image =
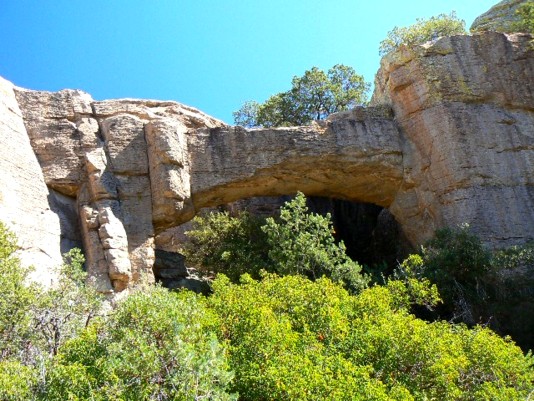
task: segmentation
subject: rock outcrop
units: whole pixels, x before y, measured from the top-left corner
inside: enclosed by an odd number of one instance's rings
[[[504,32],[514,32],[514,26],[519,20],[516,11],[520,5],[531,0],[503,0],[492,7],[486,12],[475,19],[470,28],[470,31],[474,33],[487,31]]]
[[[17,235],[20,250],[17,255],[25,265],[33,265],[36,269],[32,274],[33,279],[49,286],[56,276],[54,269],[62,263],[61,254],[74,246],[79,245],[79,225],[74,200],[59,193],[47,185],[37,158],[30,141],[15,94],[12,84],[0,78],[0,172],[0,220]]]
[[[416,242],[429,237],[436,228],[466,222],[486,242],[494,246],[510,245],[533,238],[534,222],[533,204],[534,196],[534,53],[528,43],[532,36],[524,34],[509,35],[491,32],[478,35],[443,38],[433,44],[402,49],[385,57],[376,78],[373,102],[391,104],[398,125],[405,138],[402,151],[404,168],[403,181],[390,208],[410,239]]]
[[[429,236],[438,227],[466,222],[488,243],[499,246],[525,241],[534,236],[534,216],[532,212],[534,197],[534,152],[534,54],[528,45],[529,35],[508,35],[489,32],[481,35],[444,38],[431,45],[405,48],[384,58],[376,80],[375,102],[391,104],[398,124],[407,139],[404,143],[404,180],[390,209],[406,231],[408,238],[418,241]]]
[[[531,37],[525,34],[508,35],[490,32],[478,35],[443,38],[431,44],[402,49],[384,58],[376,80],[372,106],[333,115],[326,121],[303,127],[268,129],[233,128],[197,110],[174,102],[131,100],[94,101],[84,92],[67,90],[54,93],[24,90],[3,82],[0,114],[3,146],[2,171],[22,172],[28,162],[32,172],[5,178],[0,205],[3,216],[23,233],[26,222],[17,220],[23,210],[40,216],[35,225],[45,232],[39,238],[83,240],[90,280],[104,293],[120,292],[140,282],[154,281],[154,262],[159,276],[183,274],[168,269],[166,251],[172,250],[173,229],[191,219],[200,209],[255,196],[277,196],[302,191],[307,194],[370,203],[389,208],[414,246],[424,241],[440,226],[467,223],[490,245],[499,246],[523,242],[534,238],[534,54],[528,44]],[[39,198],[36,206],[17,192],[26,187],[30,195]],[[46,215],[55,216],[57,227],[44,221]],[[17,149],[24,149],[25,155],[9,158]],[[23,205],[14,207],[16,196]]]

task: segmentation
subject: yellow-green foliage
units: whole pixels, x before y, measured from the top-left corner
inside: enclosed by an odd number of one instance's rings
[[[380,43],[379,50],[379,55],[384,55],[392,51],[397,49],[402,45],[412,46],[418,44],[422,44],[428,41],[437,39],[439,37],[460,34],[466,34],[465,22],[457,17],[454,11],[449,14],[440,14],[429,19],[417,19],[416,23],[407,27],[395,27],[388,33],[386,38]]]
[[[0,360],[0,399],[3,401],[29,401],[35,399],[35,387],[38,381],[38,375],[36,370],[17,361],[13,360]]]
[[[232,376],[227,367],[224,344],[217,342],[215,316],[206,308],[204,299],[190,292],[175,294],[161,288],[153,288],[132,295],[126,300],[105,320],[88,327],[81,335],[65,344],[60,351],[48,375],[45,399],[50,401],[71,400],[147,401],[152,400],[232,400],[236,398],[224,391]]]
[[[520,5],[516,11],[519,17],[519,21],[513,25],[513,30],[521,32],[526,32],[534,35],[534,1],[530,0]]]
[[[414,317],[408,312],[409,298],[432,303],[437,300],[436,290],[427,284],[410,288],[398,281],[368,289],[355,296],[349,295],[344,289],[325,278],[312,282],[300,276],[279,277],[268,274],[261,282],[245,276],[241,285],[233,284],[222,276],[214,282],[214,295],[208,300],[220,317],[220,337],[230,341],[230,364],[236,375],[235,388],[244,400],[311,400],[470,400],[477,399],[518,400],[526,397],[533,384],[533,357],[523,355],[518,347],[487,329],[479,327],[471,330],[464,326],[443,322],[429,323]]]
[[[260,281],[243,274],[240,283],[233,283],[222,274],[213,283],[214,294],[207,298],[185,291],[177,294],[158,287],[133,294],[108,315],[92,320],[86,329],[80,330],[80,323],[92,315],[94,306],[83,289],[80,254],[74,252],[55,291],[35,293],[36,289],[24,285],[26,272],[13,256],[13,239],[0,225],[0,267],[15,283],[0,277],[0,324],[1,343],[0,366],[0,399],[8,401],[70,401],[235,400],[486,400],[513,401],[527,399],[534,386],[533,355],[525,354],[508,339],[503,339],[484,327],[469,328],[442,321],[430,323],[417,318],[409,312],[414,303],[431,307],[440,301],[436,287],[419,277],[424,271],[424,258],[414,255],[403,263],[404,281],[390,281],[385,285],[364,289],[355,296],[326,277],[312,281],[301,275],[278,276],[266,273]],[[513,250],[513,260],[530,260],[531,253]],[[468,235],[460,242],[472,250],[479,247]],[[436,260],[445,255],[444,263],[456,260],[456,255],[436,254]],[[67,341],[54,341],[55,335],[64,336]],[[455,244],[447,235],[444,243]],[[1,303],[5,297],[15,304]],[[24,301],[17,304],[17,294]],[[54,329],[46,336],[47,327]]]
[[[33,330],[30,310],[37,301],[37,288],[26,284],[25,282],[30,270],[22,266],[15,254],[17,248],[15,238],[0,221],[0,337],[0,360],[18,355],[31,341],[33,334]]]

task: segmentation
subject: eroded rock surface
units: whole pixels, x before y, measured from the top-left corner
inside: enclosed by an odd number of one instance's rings
[[[487,242],[497,247],[524,241],[534,236],[534,90],[534,53],[529,45],[530,35],[522,34],[509,35],[491,32],[478,35],[443,38],[431,45],[406,48],[384,57],[376,79],[376,90],[372,102],[391,104],[398,124],[406,139],[403,143],[404,180],[390,209],[412,241],[418,242],[430,236],[436,228],[466,222]]]
[[[59,245],[61,234],[67,239],[80,226],[91,281],[103,292],[120,292],[140,282],[153,282],[156,252],[176,250],[174,228],[191,219],[200,209],[255,196],[278,196],[302,191],[307,194],[371,203],[390,209],[413,246],[422,243],[440,226],[467,223],[488,243],[496,247],[534,239],[534,55],[528,43],[531,37],[525,34],[508,35],[490,32],[478,35],[448,37],[427,45],[401,49],[383,59],[376,81],[373,106],[333,115],[327,120],[304,127],[269,129],[249,129],[231,127],[197,110],[177,103],[132,99],[96,101],[81,91],[42,92],[19,89],[3,81],[0,116],[5,155],[22,147],[27,154],[16,159],[0,158],[6,170],[17,171],[17,160],[32,160],[32,174],[13,175],[12,182],[3,175],[1,210],[12,210],[1,215],[22,228],[28,225],[16,219],[22,210],[41,210],[63,222],[57,225],[43,223],[42,229],[55,233]],[[30,203],[16,209],[12,201],[29,182],[40,181],[38,189],[28,191],[39,199],[38,207]],[[59,219],[53,210],[62,209],[62,204],[71,206]],[[168,267],[158,267],[158,274],[170,275]]]
[[[0,172],[0,220],[18,236],[19,256],[25,265],[32,265],[36,268],[32,275],[35,280],[49,286],[55,275],[53,268],[61,264],[61,246],[63,241],[74,235],[71,239],[76,242],[76,230],[71,228],[77,226],[77,216],[72,216],[72,202],[47,187],[41,168],[33,151],[12,84],[0,78]]]

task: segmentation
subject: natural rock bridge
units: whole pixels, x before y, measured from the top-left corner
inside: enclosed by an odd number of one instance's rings
[[[69,90],[54,93],[24,90],[0,81],[0,128],[2,144],[0,159],[2,174],[0,217],[15,229],[31,262],[45,269],[59,258],[60,253],[82,239],[91,278],[102,292],[120,291],[140,281],[152,281],[157,235],[192,218],[199,209],[248,197],[303,193],[371,203],[389,208],[412,244],[420,244],[438,227],[467,222],[489,244],[496,246],[522,242],[534,238],[534,139],[533,52],[529,45],[530,35],[485,34],[444,38],[433,44],[401,50],[385,58],[376,78],[373,106],[333,115],[326,121],[303,127],[249,130],[229,126],[198,111],[174,102],[127,100],[95,101],[84,92]]]

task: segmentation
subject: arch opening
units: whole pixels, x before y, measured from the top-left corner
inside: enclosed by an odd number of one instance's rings
[[[373,275],[377,280],[382,275],[387,275],[413,250],[410,243],[405,236],[400,225],[388,209],[371,203],[358,202],[337,198],[318,196],[307,196],[307,204],[310,212],[322,215],[330,214],[336,241],[343,241],[346,247],[347,256],[364,266],[364,271]],[[155,279],[165,287],[172,288],[186,287],[200,292],[207,291],[207,286],[188,264],[181,251],[183,245],[188,239],[186,232],[192,228],[192,220],[167,229],[155,237],[156,259],[154,266]],[[253,215],[263,217],[276,216],[285,202],[292,199],[292,195],[278,196],[245,198],[230,203],[202,209],[197,213],[201,215],[212,212],[225,211],[234,216],[245,210]]]

